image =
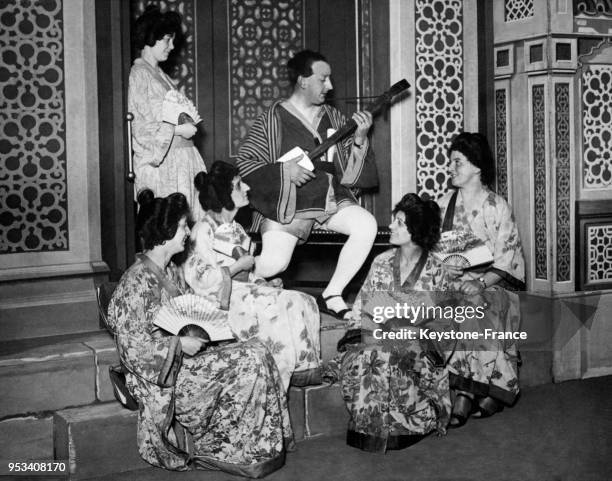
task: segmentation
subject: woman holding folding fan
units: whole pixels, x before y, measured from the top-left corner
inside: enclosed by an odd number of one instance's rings
[[[123,275],[111,299],[108,311],[109,326],[115,333],[122,364],[127,368],[126,380],[127,388],[139,404],[138,431],[138,445],[141,456],[150,464],[172,470],[219,469],[235,475],[261,477],[284,465],[285,449],[294,445],[284,388],[274,361],[267,348],[257,339],[215,347],[196,337],[167,335],[154,324],[157,314],[168,299],[184,294],[189,289],[181,279],[180,272],[170,259],[183,250],[190,233],[188,225],[189,207],[183,194],[175,193],[163,198],[155,198],[150,190],[145,190],[138,197],[140,206],[136,225],[145,250]]]
[[[200,119],[192,103],[178,90],[174,81],[160,67],[168,58],[181,34],[181,17],[177,12],[161,12],[157,6],[148,6],[144,13],[136,20],[134,31],[134,46],[139,55],[134,62],[130,72],[128,94],[128,111],[133,114],[132,129],[133,151],[136,193],[147,188],[152,190],[156,196],[163,197],[175,192],[184,193],[195,215],[199,213],[199,206],[196,193],[193,187],[193,178],[200,171],[206,169],[204,162],[192,140],[197,131],[196,125]],[[190,106],[185,108],[191,115],[184,122],[178,119],[167,119],[164,115],[164,106],[176,104],[179,99]]]
[[[520,315],[518,295],[514,292],[525,288],[525,266],[519,234],[511,209],[506,200],[488,188],[494,180],[494,161],[486,139],[482,134],[463,132],[453,140],[449,149],[451,181],[455,189],[442,198],[440,202],[444,217],[442,230],[468,230],[485,243],[493,255],[493,263],[485,268],[468,270],[446,266],[447,271],[455,280],[450,286],[463,294],[470,302],[486,306],[485,317],[475,329],[491,328],[497,331],[515,331],[519,329]],[[449,360],[450,383],[455,392],[455,399],[451,426],[459,426],[466,423],[469,417],[487,417],[514,403],[519,393],[518,370],[518,352],[515,343],[489,341],[479,346],[458,344]]]

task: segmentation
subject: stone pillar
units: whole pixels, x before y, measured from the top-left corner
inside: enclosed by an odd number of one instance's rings
[[[0,86],[4,93],[0,110],[0,121],[4,139],[0,142],[1,168],[0,204],[6,207],[0,217],[0,328],[3,333],[3,340],[97,329],[98,323],[95,308],[94,282],[108,270],[101,258],[97,94],[94,0],[52,0],[47,2],[9,2],[2,7],[0,37],[5,67],[0,75]]]
[[[476,131],[478,127],[478,87],[477,15],[475,0],[390,0],[391,83],[405,77],[412,85],[410,97],[391,107],[392,205],[398,202],[402,195],[410,192],[427,193],[437,198],[447,192],[448,174],[448,160],[446,151],[453,136],[463,131]]]
[[[612,287],[612,180],[611,167],[612,143],[609,100],[612,93],[612,50],[603,40],[612,27],[612,12],[605,2],[593,2],[562,0],[494,0],[495,117],[497,174],[497,191],[507,197],[513,208],[525,250],[528,290],[543,296],[535,310],[549,309],[540,317],[550,320],[554,379],[562,380],[612,373],[612,358],[603,346],[612,341],[612,332],[607,313],[612,297],[609,292],[582,292]]]

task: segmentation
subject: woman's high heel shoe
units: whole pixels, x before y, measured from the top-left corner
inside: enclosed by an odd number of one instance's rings
[[[451,415],[451,419],[450,421],[449,428],[452,429],[460,427],[466,424],[472,412],[473,407],[473,403],[472,399],[468,396],[462,393],[458,393],[455,399],[455,401]]]
[[[474,417],[479,418],[484,418],[489,417],[503,410],[504,406],[497,401],[493,397],[488,396],[478,400],[476,409],[474,413]]]

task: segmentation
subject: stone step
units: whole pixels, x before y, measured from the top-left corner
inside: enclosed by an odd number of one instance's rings
[[[113,340],[104,330],[75,336],[62,336],[4,343],[0,347],[0,379],[5,387],[0,403],[0,418],[61,409],[67,407],[85,405],[94,402],[104,402],[114,399],[108,376],[108,366],[118,363],[118,357]],[[532,309],[523,326],[530,334],[529,340],[520,347],[523,360],[521,371],[521,383],[527,387],[552,382],[552,352],[547,349],[538,350],[536,342],[549,336],[546,325],[545,312],[540,313]],[[323,362],[327,362],[337,354],[336,345],[345,332],[345,323],[323,313],[321,317],[321,351]]]
[[[12,446],[11,456],[21,459],[50,459],[52,444],[50,437],[52,411],[61,411],[71,407],[75,407],[63,422],[67,427],[72,423],[86,423],[88,414],[78,417],[79,410],[93,410],[93,419],[100,420],[106,415],[110,416],[109,425],[113,425],[115,416],[119,416],[117,423],[129,424],[121,434],[124,438],[122,452],[127,452],[128,446],[138,459],[135,437],[135,415],[116,404],[108,377],[108,366],[119,361],[112,338],[103,330],[94,333],[0,343],[0,377],[5,387],[0,403],[0,433],[0,445]],[[323,385],[304,388],[291,388],[289,394],[290,413],[296,439],[300,441],[323,435],[342,434],[346,428],[348,417],[338,385]],[[529,341],[521,349],[523,363],[520,374],[522,387],[545,384],[552,381],[552,351],[542,349],[538,351],[538,343],[546,339],[550,331],[546,324],[546,311],[528,304],[529,315],[522,328],[531,332]],[[345,323],[324,314],[321,321],[321,350],[324,363],[335,356],[337,341],[344,335]],[[105,436],[118,442],[117,434],[102,435],[100,443],[104,442]],[[113,401],[110,405],[100,404]]]
[[[69,467],[69,479],[83,479],[145,468],[150,465],[142,460],[138,452],[136,440],[137,413],[126,409],[116,402],[106,403],[62,410],[55,413],[53,417],[53,431],[54,459],[66,461]]]
[[[106,331],[97,331],[77,336],[56,336],[52,338],[23,341],[17,341],[0,353],[0,382],[4,387],[0,402],[0,418],[35,413],[52,411],[72,406],[79,406],[97,402],[109,401],[114,399],[108,376],[108,365],[118,363],[117,352],[113,341]]]
[[[2,446],[2,451],[0,454],[0,460],[25,461],[30,461],[53,460],[53,417],[49,413],[42,416],[26,416],[7,419],[0,421],[0,446]]]
[[[53,416],[53,429],[54,459],[68,461],[70,472],[70,479],[86,479],[90,477],[137,470],[149,465],[140,458],[136,444],[137,413],[123,408],[116,402],[110,402],[57,411]],[[317,436],[340,434],[346,430],[348,418],[338,387],[325,384],[303,388],[291,388],[289,396],[291,422],[294,427],[296,441],[301,442]]]

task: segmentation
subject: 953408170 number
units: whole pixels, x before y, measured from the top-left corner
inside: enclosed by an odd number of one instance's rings
[[[5,460],[0,463],[0,475],[11,474],[17,476],[22,475],[26,475],[30,476],[34,475],[57,474],[68,474],[68,461],[54,460],[35,461],[31,460],[25,461],[9,461]]]

